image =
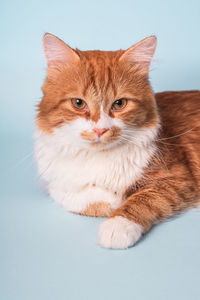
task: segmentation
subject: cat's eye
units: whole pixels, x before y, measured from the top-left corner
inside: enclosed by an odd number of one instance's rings
[[[126,106],[128,101],[126,100],[128,99],[123,98],[121,99],[119,99],[115,101],[112,105],[112,109],[116,111],[118,111],[123,110]]]
[[[87,105],[85,101],[81,99],[77,98],[73,98],[75,99],[71,99],[71,102],[74,107],[79,110],[83,110],[87,108]]]

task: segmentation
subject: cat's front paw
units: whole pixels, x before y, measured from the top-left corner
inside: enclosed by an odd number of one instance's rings
[[[105,221],[100,225],[99,236],[99,244],[103,247],[107,248],[120,249],[125,249],[129,247],[134,245],[140,238],[142,234],[143,230],[142,226],[131,221],[125,218],[120,216],[116,216],[108,219]]]

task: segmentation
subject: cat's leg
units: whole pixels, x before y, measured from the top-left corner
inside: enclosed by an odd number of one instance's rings
[[[58,189],[52,188],[49,189],[49,193],[54,200],[62,205],[67,211],[83,215],[100,217],[105,216],[110,216],[115,209],[121,205],[122,201],[121,197],[109,191],[96,186],[88,186],[77,192],[71,192],[63,191]]]
[[[139,240],[143,233],[147,232],[153,225],[187,208],[198,205],[198,197],[199,197],[197,188],[194,182],[189,177],[175,178],[171,177],[157,180],[155,184],[151,184],[143,188],[136,193],[132,195],[117,209],[114,212],[106,221],[101,224],[99,234],[99,244],[104,247],[109,248],[115,248],[122,249],[127,248],[135,244]]]

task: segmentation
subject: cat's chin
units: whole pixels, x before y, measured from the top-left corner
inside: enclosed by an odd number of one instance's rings
[[[123,144],[119,142],[121,141],[119,140],[111,143],[105,143],[100,141],[91,143],[88,145],[88,149],[100,151],[108,150],[116,147],[120,145],[121,144]]]
[[[112,144],[102,143],[104,142],[98,141],[96,142],[90,143],[90,148],[99,149],[103,149],[108,147],[112,147]]]

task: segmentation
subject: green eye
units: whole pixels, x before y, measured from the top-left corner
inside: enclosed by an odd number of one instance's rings
[[[75,99],[71,99],[71,102],[72,104],[76,109],[83,110],[88,107],[87,106],[87,105],[85,101],[81,99],[77,98],[73,98]]]
[[[119,99],[115,101],[112,105],[112,109],[116,111],[118,111],[123,110],[126,106],[128,101],[126,100],[128,99]]]

